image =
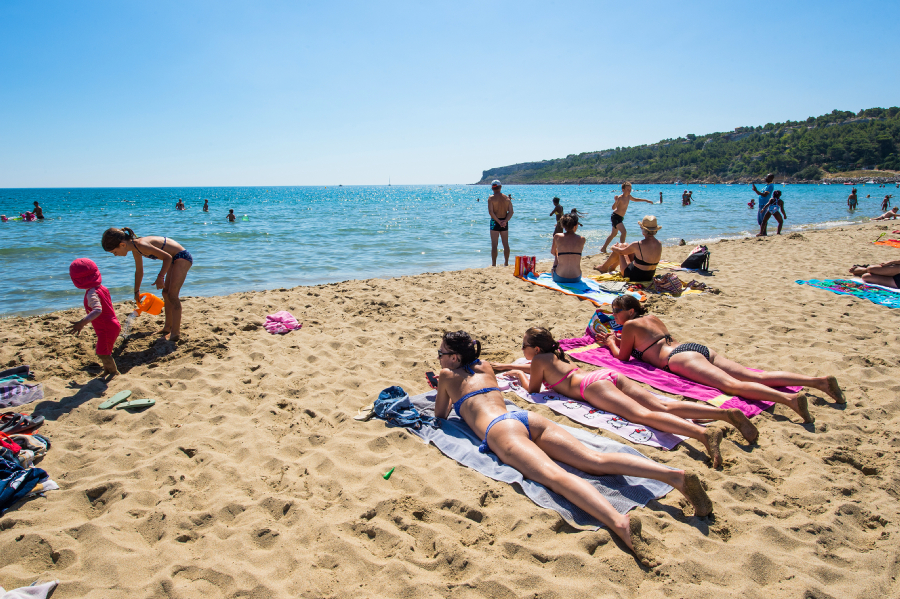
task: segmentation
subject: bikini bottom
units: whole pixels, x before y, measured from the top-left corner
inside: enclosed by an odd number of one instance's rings
[[[708,348],[703,345],[695,343],[682,343],[672,350],[668,359],[667,364],[664,368],[664,371],[671,372],[668,365],[668,361],[670,361],[672,357],[679,353],[690,352],[696,352],[702,354],[709,362],[710,358],[710,353]]]
[[[601,369],[589,373],[584,376],[580,384],[580,391],[581,399],[585,402],[585,390],[591,385],[596,382],[604,380],[609,380],[615,385],[617,384],[618,374],[608,369]]]
[[[488,437],[490,429],[499,422],[509,419],[519,420],[525,426],[529,436],[529,440],[531,440],[530,428],[528,422],[528,412],[523,410],[518,410],[520,411],[508,412],[492,420],[489,424],[486,430],[484,439],[478,449],[479,453],[487,453],[490,449],[488,443]]]

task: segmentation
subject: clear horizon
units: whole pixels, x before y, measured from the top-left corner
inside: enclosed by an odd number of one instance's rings
[[[170,2],[135,5],[110,2],[33,3],[16,0],[0,4],[0,67],[5,83],[0,90],[0,188],[260,187],[386,185],[474,184],[486,169],[678,137],[816,116],[830,112],[898,104],[900,81],[889,70],[896,52],[890,34],[861,38],[846,26],[847,4],[834,2],[732,4],[643,2],[627,6],[590,2],[423,5],[411,2],[370,3],[354,2],[299,6],[292,3]],[[895,22],[900,15],[898,3],[868,2],[852,12],[879,15],[878,22]]]

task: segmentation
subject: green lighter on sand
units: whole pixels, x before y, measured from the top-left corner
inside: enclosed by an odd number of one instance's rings
[[[392,467],[388,472],[383,475],[384,480],[388,480],[391,476],[395,469],[395,467]]]

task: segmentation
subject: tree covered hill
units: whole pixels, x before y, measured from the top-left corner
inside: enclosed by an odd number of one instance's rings
[[[644,183],[667,183],[675,180],[713,182],[738,181],[751,178],[757,179],[769,172],[796,180],[816,180],[829,173],[863,169],[900,170],[900,107],[863,109],[857,113],[835,110],[831,113],[799,122],[770,123],[759,127],[739,127],[730,132],[695,135],[663,140],[654,144],[569,155],[565,158],[518,164],[484,171],[479,184],[499,179],[508,184],[593,183],[612,183],[627,180]]]

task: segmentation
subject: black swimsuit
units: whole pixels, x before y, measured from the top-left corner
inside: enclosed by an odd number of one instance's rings
[[[653,280],[655,273],[655,268],[659,263],[648,263],[641,258],[635,257],[632,263],[629,264],[623,272],[623,276],[634,282],[644,282]],[[633,264],[639,264],[645,266],[650,266],[655,267],[652,269],[644,269],[638,268]],[[637,247],[640,248],[640,242]]]
[[[696,352],[701,354],[710,362],[710,353],[708,348],[703,345],[695,343],[681,343],[673,349],[668,358],[667,363],[662,369],[668,372],[671,372],[668,364],[673,356],[679,353],[692,352]],[[665,339],[668,344],[672,341],[671,335],[666,334],[657,338],[642,351],[632,349],[631,356],[639,360],[643,360],[643,353],[647,351],[659,341]]]

